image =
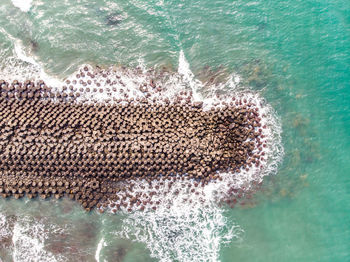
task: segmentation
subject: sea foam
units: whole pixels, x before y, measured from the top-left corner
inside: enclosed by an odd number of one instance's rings
[[[23,12],[27,12],[31,9],[32,5],[32,0],[11,0],[14,6],[18,8]]]
[[[102,237],[98,244],[96,249],[95,258],[96,262],[100,262],[100,255],[101,251],[106,244],[104,238]]]
[[[64,261],[64,258],[56,257],[45,249],[45,241],[48,237],[50,232],[61,229],[56,228],[47,221],[40,221],[34,219],[33,217],[26,216],[20,218],[15,224],[13,230],[12,236],[13,248],[13,261],[19,262],[26,261]]]

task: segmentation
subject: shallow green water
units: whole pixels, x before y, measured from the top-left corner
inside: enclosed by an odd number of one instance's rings
[[[83,63],[96,63],[105,65],[118,64],[135,67],[141,60],[146,67],[165,66],[177,69],[180,49],[184,52],[193,73],[201,80],[208,76],[205,66],[225,72],[239,74],[244,84],[260,92],[275,109],[282,123],[285,156],[277,174],[264,180],[261,191],[257,192],[245,205],[226,210],[227,219],[239,225],[244,232],[228,244],[222,245],[219,256],[222,261],[350,261],[350,49],[350,4],[347,0],[290,1],[230,1],[226,0],[178,1],[102,1],[33,1],[31,9],[27,12],[22,12],[9,1],[5,0],[0,3],[0,38],[1,58],[5,59],[13,54],[15,38],[22,40],[28,55],[32,54],[48,73],[65,77]],[[100,259],[130,261],[155,261],[144,244],[117,237],[113,234],[121,225],[121,215],[108,215],[86,214],[76,205],[69,202],[27,201],[0,200],[1,212],[8,216],[14,213],[18,216],[43,216],[60,225],[67,224],[79,233],[62,238],[82,251],[78,260],[94,261],[97,244],[103,235],[109,246],[101,250]],[[7,244],[2,242],[0,257],[5,261],[10,261]],[[90,231],[85,243],[78,243]]]

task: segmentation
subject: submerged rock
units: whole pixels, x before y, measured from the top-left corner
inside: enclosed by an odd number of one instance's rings
[[[124,18],[122,14],[118,12],[115,13],[111,14],[110,14],[106,16],[106,19],[107,25],[113,26],[118,25],[124,20]]]

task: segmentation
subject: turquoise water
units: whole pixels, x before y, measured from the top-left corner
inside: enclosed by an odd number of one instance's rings
[[[227,243],[221,243],[217,261],[350,261],[350,119],[350,3],[345,0],[325,1],[243,1],[213,0],[191,1],[65,1],[33,0],[29,10],[23,12],[10,1],[5,0],[0,3],[0,51],[2,72],[18,74],[18,68],[26,68],[20,61],[9,65],[9,58],[15,55],[15,41],[22,43],[26,55],[33,58],[50,75],[63,78],[74,72],[81,64],[120,65],[131,67],[141,64],[148,68],[165,66],[176,71],[179,63],[179,54],[182,50],[196,78],[205,81],[215,75],[214,82],[230,74],[238,74],[241,79],[241,84],[259,92],[277,112],[283,128],[282,140],[285,154],[277,174],[264,179],[261,190],[233,209],[223,208],[227,223],[239,226],[234,238]],[[68,200],[52,201],[5,200],[0,199],[1,214],[6,217],[1,234],[0,258],[5,261],[42,261],[66,260],[73,261],[95,261],[99,242],[102,237],[105,241],[98,256],[101,261],[159,261],[160,257],[153,257],[146,244],[117,234],[122,230],[124,215],[86,213],[77,205]],[[46,238],[36,242],[26,237],[32,234],[41,235],[50,232]],[[176,261],[187,261],[173,254],[164,259]],[[46,244],[34,252],[31,248],[40,242]],[[35,221],[40,221],[43,226],[33,231]]]

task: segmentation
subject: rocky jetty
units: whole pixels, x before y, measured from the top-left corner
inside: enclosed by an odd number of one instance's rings
[[[0,196],[20,198],[24,196],[31,198],[39,196],[44,199],[50,197],[60,198],[66,196],[79,202],[86,210],[90,210],[96,206],[101,207],[122,196],[128,207],[135,205],[142,207],[141,202],[132,192],[132,184],[127,183],[136,179],[164,181],[185,178],[197,184],[205,184],[220,178],[219,173],[230,171],[238,176],[241,169],[260,165],[264,147],[261,122],[257,105],[243,99],[235,99],[221,107],[204,110],[202,103],[184,99],[184,104],[179,98],[172,101],[152,101],[148,99],[116,99],[102,103],[89,103],[78,101],[83,92],[100,92],[89,87],[87,79],[85,89],[79,91],[74,88],[74,83],[68,81],[62,92],[56,92],[42,81],[8,82],[0,79]],[[145,93],[147,89],[157,88],[154,81],[139,87]]]

